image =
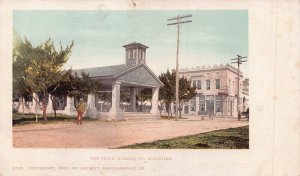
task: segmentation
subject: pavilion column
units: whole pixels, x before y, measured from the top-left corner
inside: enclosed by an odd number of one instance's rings
[[[120,87],[121,83],[117,81],[112,84],[112,106],[108,114],[108,120],[121,120],[123,119],[122,114],[122,112],[120,108]]]
[[[152,108],[150,112],[152,115],[157,117],[160,118],[160,115],[158,107],[158,101],[159,87],[154,87],[156,88],[152,88]]]
[[[90,94],[88,95],[87,110],[84,112],[87,112],[83,115],[86,116],[87,116],[91,118],[97,118],[97,110],[95,104],[95,94]]]
[[[73,116],[77,115],[75,106],[74,105],[74,98],[72,97],[67,96],[67,100],[65,110],[64,108],[64,113],[68,115]]]
[[[130,108],[132,109],[129,109],[133,112],[136,112],[137,111],[136,106],[136,88],[130,88]]]

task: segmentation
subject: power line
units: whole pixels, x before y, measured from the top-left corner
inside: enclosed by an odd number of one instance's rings
[[[177,44],[176,61],[176,106],[175,115],[175,119],[178,120],[179,101],[179,71],[178,69],[179,65],[178,61],[179,51],[179,45],[180,39],[179,41],[180,29],[180,24],[193,22],[190,20],[188,20],[182,21],[182,19],[188,18],[193,16],[190,14],[186,14],[188,15],[176,16],[178,17],[169,18],[167,21],[177,20],[174,23],[174,21],[170,23],[167,24],[168,26],[173,25],[177,25]]]
[[[240,108],[239,96],[240,82],[239,84],[240,80],[240,66],[242,63],[248,61],[246,60],[242,60],[248,57],[244,56],[246,57],[243,57],[239,55],[237,55],[237,58],[231,59],[231,60],[235,61],[230,63],[237,63],[238,67],[238,81],[237,85],[238,83],[237,90],[237,104],[238,120],[240,120],[241,119]]]

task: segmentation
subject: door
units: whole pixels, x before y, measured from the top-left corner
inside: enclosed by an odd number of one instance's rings
[[[213,115],[214,113],[214,100],[206,100],[206,113],[209,115]]]

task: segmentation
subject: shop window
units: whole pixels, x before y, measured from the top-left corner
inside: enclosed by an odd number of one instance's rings
[[[205,95],[200,95],[199,100],[199,108],[200,112],[205,112]]]
[[[216,97],[216,105],[215,109],[216,107],[216,112],[221,112],[222,110],[222,97],[218,95]]]

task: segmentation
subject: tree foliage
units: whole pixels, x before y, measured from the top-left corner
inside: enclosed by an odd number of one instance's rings
[[[48,92],[50,86],[54,85],[60,82],[64,77],[62,67],[67,61],[70,55],[73,46],[73,42],[65,48],[61,46],[59,51],[57,51],[54,45],[54,42],[50,39],[43,43],[35,47],[26,39],[24,41],[20,39],[16,38],[16,41],[14,38],[13,58],[14,92],[18,94],[21,92],[27,92],[32,95],[34,93],[38,93],[43,95],[42,106],[44,120],[47,120],[46,111],[46,96]]]
[[[168,69],[167,72],[161,74],[159,77],[160,81],[165,85],[161,88],[160,89],[159,94],[159,98],[165,105],[166,110],[168,113],[168,117],[171,109],[170,104],[175,100],[176,80],[176,73],[174,69],[171,73]],[[196,88],[192,87],[191,86],[191,82],[185,77],[181,77],[179,80],[179,97],[180,103],[179,107],[181,107],[182,102],[186,100],[188,100],[195,96],[196,92]]]
[[[73,71],[70,69],[62,74],[62,79],[58,82],[54,84],[49,87],[47,92],[50,94],[50,98],[52,99],[53,107],[56,116],[57,104],[57,97],[64,96],[66,95],[70,97],[74,97],[76,102],[77,101],[81,98],[86,97],[86,95],[91,94],[95,94],[99,91],[101,86],[100,82],[89,77],[89,74],[88,74],[84,72],[79,72]]]
[[[164,105],[165,103],[165,108],[169,117],[170,111],[170,105],[173,100],[174,100],[175,96],[175,77],[173,76],[172,75],[168,69],[167,72],[160,75],[159,76],[160,81],[164,84],[164,86],[160,88],[159,93],[159,100],[163,102]]]
[[[25,86],[25,82],[24,78],[26,67],[28,66],[28,62],[30,59],[30,57],[24,57],[24,56],[27,52],[29,50],[32,48],[30,43],[25,43],[29,41],[24,41],[24,43],[14,30],[13,35],[13,84],[13,97],[15,98],[17,97],[24,98],[30,95],[30,93],[28,90],[32,89],[26,85]]]
[[[143,111],[143,106],[146,101],[151,101],[152,97],[152,89],[150,88],[145,88],[141,89],[138,89],[137,92],[136,97],[137,95],[137,101],[141,102],[140,103],[140,111]]]
[[[191,85],[191,81],[190,81],[185,77],[181,77],[179,80],[179,105],[180,109],[179,113],[179,117],[181,117],[182,104],[183,102],[192,98],[196,95],[196,87],[192,87]]]
[[[129,103],[130,101],[130,90],[128,89],[121,89],[120,92],[120,102],[123,103]]]

